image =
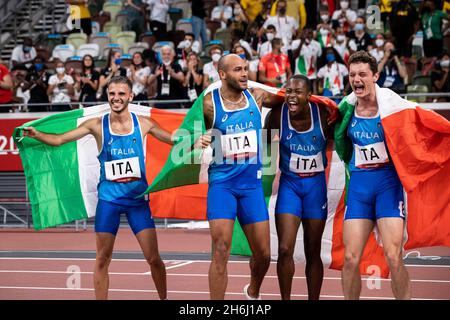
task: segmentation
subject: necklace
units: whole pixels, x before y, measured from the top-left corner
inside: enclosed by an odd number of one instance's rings
[[[220,94],[223,100],[224,100],[232,104],[237,104],[241,103],[242,99],[243,101],[244,96],[241,92],[241,99],[240,97],[239,101],[236,102],[226,99],[221,92],[221,91],[220,89]]]

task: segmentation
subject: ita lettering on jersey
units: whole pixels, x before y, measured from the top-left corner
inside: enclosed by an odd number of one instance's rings
[[[110,181],[119,182],[129,182],[135,180],[139,180],[141,177],[141,172],[139,162],[139,157],[134,157],[132,158],[127,158],[119,160],[105,162],[105,167],[106,179]]]

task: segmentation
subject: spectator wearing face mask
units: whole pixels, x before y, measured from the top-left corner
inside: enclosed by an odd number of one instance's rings
[[[250,54],[246,48],[238,42],[236,43],[235,43],[231,52],[238,55],[239,56],[244,60],[246,61],[248,73],[248,79],[252,81],[257,81],[257,77],[258,67],[259,61],[255,62],[250,60],[251,58]]]
[[[384,56],[378,65],[378,71],[380,75],[377,84],[381,87],[388,88],[398,93],[405,92],[405,85],[407,82],[407,73],[406,68],[400,59],[393,43],[391,42],[386,42],[384,46]]]
[[[321,59],[321,65],[324,61],[326,62],[324,66],[320,68],[317,74],[318,79],[320,79],[323,90],[322,96],[338,96],[344,94],[345,85],[348,75],[348,70],[347,68],[334,48],[328,46],[325,50]],[[338,103],[341,99],[334,99]]]
[[[332,16],[332,20],[337,22],[338,26],[342,27],[345,33],[352,29],[356,21],[357,17],[357,13],[353,10],[349,8],[350,4],[348,0],[343,0],[339,2],[340,6],[340,9],[336,10],[335,11]]]
[[[179,43],[177,47],[176,54],[177,52],[178,64],[182,67],[183,71],[187,69],[187,58],[189,54],[189,53],[193,52],[199,54],[201,50],[199,41],[195,41],[194,38],[194,34],[192,33],[186,33],[184,37],[184,40]]]
[[[276,37],[281,38],[283,43],[290,43],[293,37],[294,37],[299,26],[298,22],[292,17],[286,15],[286,11],[287,5],[285,0],[279,0],[276,7],[277,9],[277,13],[275,16],[271,16],[267,18],[262,28],[266,29],[270,25],[274,25],[277,31]]]
[[[333,31],[330,21],[328,13],[328,8],[326,7],[321,7],[320,12],[320,17],[321,21],[317,26],[317,35],[316,37],[322,48],[329,46],[332,44]]]
[[[348,36],[350,40],[349,41],[354,43],[354,46],[356,46],[356,50],[353,51],[361,51],[359,50],[367,51],[369,46],[372,44],[372,40],[370,36],[365,30],[365,18],[363,17],[358,17],[354,26],[354,30],[353,30],[349,32]],[[351,46],[350,43],[349,46]]]
[[[380,63],[384,56],[384,46],[385,40],[383,35],[381,34],[377,34],[374,43],[375,47],[368,52],[376,59],[377,63]]]
[[[223,54],[223,50],[221,46],[217,45],[212,45],[209,50],[209,54],[212,60],[211,62],[207,63],[203,66],[204,79],[203,80],[203,88],[206,88],[211,84],[215,82],[220,80],[220,78],[217,70],[218,66],[218,62]]]
[[[107,90],[107,85],[110,80],[115,76],[121,76],[126,77],[127,73],[126,69],[120,66],[122,61],[120,52],[112,50],[110,50],[108,56],[107,60],[106,67],[102,69],[100,73],[99,86],[97,93],[97,98],[99,101],[106,102],[108,101]]]
[[[157,85],[157,93],[156,100],[177,100],[186,98],[185,91],[183,85],[185,78],[181,68],[177,62],[175,62],[175,51],[169,46],[163,46],[160,51],[161,55],[161,62],[149,77],[148,82],[151,84],[156,81]],[[156,106],[160,108],[180,108],[179,104],[173,103],[175,104],[157,104]]]
[[[133,54],[132,63],[127,71],[127,76],[133,84],[132,91],[134,95],[133,101],[137,102],[144,101],[148,100],[146,84],[151,73],[150,67],[146,66],[142,53],[138,52]]]
[[[9,107],[4,107],[1,105],[5,104],[9,104],[12,102],[13,88],[14,84],[10,73],[8,69],[3,63],[0,59],[0,113],[5,113],[9,112],[11,108]]]
[[[49,97],[47,93],[49,79],[51,75],[47,70],[46,66],[41,57],[37,56],[34,61],[33,68],[27,73],[26,80],[28,84],[25,90],[29,90],[30,94],[30,98],[28,102],[28,111],[33,112],[43,112],[48,111]],[[47,104],[45,105],[34,106],[31,104],[38,104],[43,104]]]
[[[259,71],[259,81],[265,84],[270,86],[279,88],[284,86],[287,80],[292,74],[288,56],[281,52],[282,42],[281,38],[274,38],[272,41],[272,52],[268,54],[261,58],[258,69]]]
[[[338,27],[335,32],[334,37],[332,43],[333,43],[333,47],[338,53],[345,63],[346,65],[350,56],[350,52],[347,46],[347,39],[342,27]]]
[[[260,45],[258,49],[258,53],[260,58],[272,52],[272,41],[275,37],[277,33],[275,26],[271,25],[268,25],[265,32],[264,36],[267,40]],[[285,46],[282,47],[282,52],[286,54],[287,51]]]
[[[97,102],[96,94],[98,89],[100,76],[99,72],[95,70],[94,58],[90,55],[84,55],[82,62],[82,69],[80,74],[75,75],[75,89],[80,92],[79,101],[83,103],[86,102]],[[85,106],[91,106],[91,104]]]
[[[32,67],[32,63],[37,55],[35,48],[33,46],[33,42],[31,38],[24,38],[23,44],[15,47],[12,52],[11,59],[11,66],[13,69],[20,66],[23,66],[28,69]]]
[[[51,103],[51,111],[66,111],[71,110],[70,101],[71,103],[71,98],[74,94],[74,80],[70,75],[66,74],[66,70],[63,62],[59,61],[56,65],[56,74],[52,75],[49,79],[49,85],[47,90],[47,94],[49,95]]]
[[[233,11],[236,0],[225,0],[227,1],[219,0],[217,6],[215,6],[211,12],[211,19],[215,21],[221,22],[221,28],[226,28],[228,20],[233,16]]]

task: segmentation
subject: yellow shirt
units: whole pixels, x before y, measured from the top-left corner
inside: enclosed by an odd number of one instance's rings
[[[90,18],[91,16],[88,8],[87,5],[70,5],[70,15],[72,20],[84,19],[85,18]]]
[[[286,16],[290,16],[294,18],[299,24],[299,28],[302,29],[306,24],[306,11],[303,0],[286,0],[287,7],[286,8]],[[278,0],[272,4],[270,15],[274,17],[277,13],[276,9],[278,1]]]
[[[247,15],[249,20],[253,21],[263,9],[262,1],[260,0],[241,0],[240,3],[242,7],[245,11]]]
[[[450,14],[450,1],[446,1],[448,0],[444,1],[443,6],[443,7],[442,11],[446,12]]]
[[[380,10],[382,13],[387,12],[385,13],[390,13],[392,10],[392,5],[391,0],[381,0],[380,3]]]

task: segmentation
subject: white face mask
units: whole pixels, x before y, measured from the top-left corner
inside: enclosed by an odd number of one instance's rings
[[[345,35],[339,34],[336,38],[338,42],[342,42],[345,41],[346,38]]]
[[[169,60],[165,61],[163,61],[163,63],[165,66],[169,66],[171,63],[171,61]]]
[[[348,8],[349,4],[349,2],[345,1],[341,1],[340,4],[341,8],[345,10],[346,9]]]
[[[65,68],[63,67],[57,67],[56,70],[57,73],[60,74],[64,74],[65,72]]]
[[[185,40],[184,43],[184,48],[189,48],[192,44],[193,43],[189,40]]]
[[[218,62],[220,60],[221,56],[220,54],[216,53],[211,56],[213,62]]]
[[[324,14],[325,15],[321,15],[321,17],[322,21],[327,22],[329,18],[329,16]]]
[[[272,41],[273,40],[275,35],[273,34],[275,33],[266,33],[266,38],[267,36],[268,41]]]
[[[379,47],[383,46],[384,42],[384,40],[382,39],[376,39],[375,42],[376,46]]]
[[[329,34],[329,30],[325,29],[320,29],[320,32],[322,36],[327,36]]]

